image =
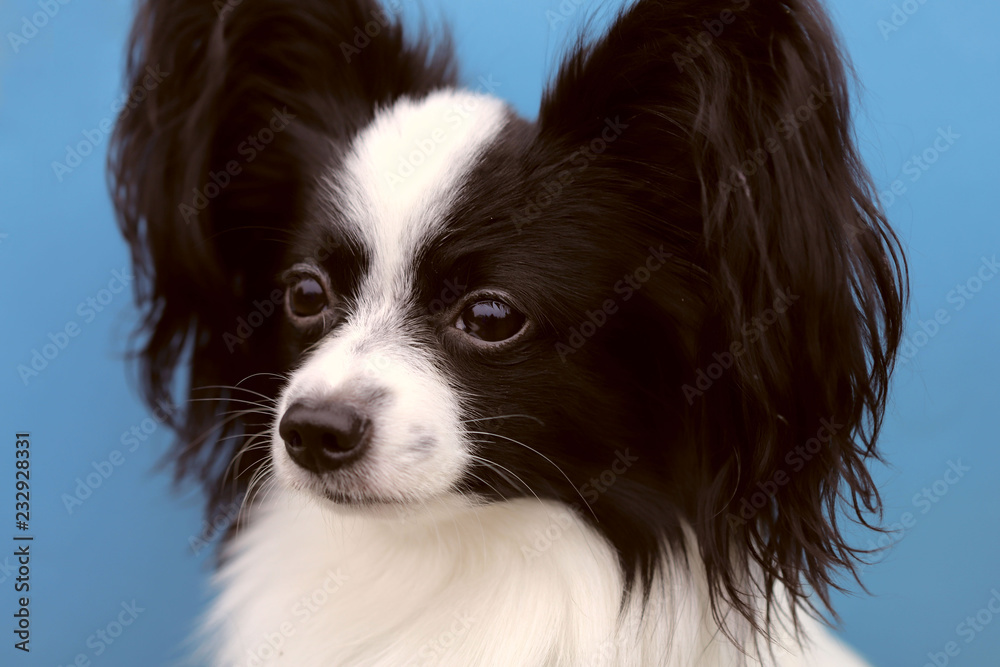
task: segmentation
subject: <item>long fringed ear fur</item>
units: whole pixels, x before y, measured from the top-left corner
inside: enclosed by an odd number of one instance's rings
[[[179,480],[189,476],[206,483],[211,514],[223,503],[238,499],[264,456],[259,446],[229,464],[248,438],[268,427],[268,397],[277,396],[285,361],[278,337],[282,307],[275,291],[281,256],[303,215],[307,195],[321,170],[329,167],[356,131],[368,123],[376,108],[406,94],[414,98],[455,82],[449,44],[432,50],[426,42],[406,44],[394,16],[372,0],[260,0],[224,3],[207,0],[147,0],[140,6],[131,37],[127,74],[129,86],[147,89],[147,97],[120,112],[109,161],[112,194],[122,230],[130,246],[137,277],[137,299],[143,313],[141,355],[144,396],[151,406],[171,402],[178,365],[187,364],[185,401],[170,420],[179,438],[170,458]]]
[[[574,146],[599,136],[607,117],[629,126],[599,158],[599,166],[626,174],[634,225],[653,230],[679,260],[690,264],[683,290],[695,299],[677,299],[678,286],[649,286],[644,291],[678,322],[694,350],[678,386],[664,387],[664,395],[688,399],[688,446],[694,449],[699,470],[684,473],[699,480],[698,504],[687,509],[710,581],[714,614],[724,628],[728,609],[735,608],[759,630],[768,632],[779,588],[785,591],[794,609],[827,609],[841,571],[854,572],[862,552],[849,544],[837,517],[844,506],[863,523],[880,512],[880,500],[865,463],[874,456],[887,395],[887,385],[900,339],[907,288],[906,263],[852,140],[848,74],[831,24],[816,0],[660,0],[639,2],[621,14],[603,39],[579,45],[565,61],[541,105],[540,137]],[[767,599],[766,609],[753,602],[759,594]]]

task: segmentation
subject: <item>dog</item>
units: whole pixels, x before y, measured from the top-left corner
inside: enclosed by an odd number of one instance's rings
[[[136,86],[155,67],[161,80],[118,118],[110,160],[112,196],[137,274],[144,397],[167,405],[178,440],[168,456],[179,479],[205,484],[210,523],[234,502],[241,508],[219,552],[216,596],[201,628],[204,661],[217,666],[579,666],[863,665],[826,627],[832,592],[843,588],[866,555],[844,535],[846,517],[876,528],[881,499],[870,475],[908,296],[905,258],[853,142],[850,99],[853,77],[830,21],[817,0],[638,0],[621,9],[601,34],[584,31],[562,60],[532,120],[486,91],[462,88],[448,37],[404,34],[397,10],[364,0],[143,0],[129,44],[128,78]]]

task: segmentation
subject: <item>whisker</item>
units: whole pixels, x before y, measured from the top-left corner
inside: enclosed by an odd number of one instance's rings
[[[238,433],[232,435],[226,436],[218,439],[219,442],[223,442],[227,440],[244,437],[248,437],[247,433]],[[247,423],[246,426],[257,427],[268,427],[273,423],[270,421],[266,422],[261,422]],[[252,436],[259,435],[259,433],[253,433]]]
[[[200,435],[187,443],[184,448],[183,454],[187,454],[190,451],[200,446],[209,435],[214,432],[225,427],[229,423],[247,414],[260,414],[259,410],[246,410],[236,411],[222,420],[214,424]]]
[[[238,523],[242,523],[244,510],[248,512],[253,505],[255,496],[259,494],[261,487],[259,483],[265,486],[267,481],[274,478],[269,476],[274,466],[270,460],[258,469],[252,477],[237,516]]]
[[[238,469],[243,456],[247,453],[259,449],[266,449],[270,447],[270,434],[266,432],[250,435],[246,444],[235,454],[224,472],[223,480],[229,475],[230,470],[234,467]],[[237,472],[234,482],[242,473]]]
[[[503,439],[519,445],[537,454],[558,470],[569,483],[576,492],[592,515],[596,521],[597,517],[590,505],[576,486],[562,468],[557,465],[547,456],[535,449],[521,442],[507,436],[485,432],[468,431],[464,433],[471,435],[481,435]]]
[[[273,415],[263,411],[260,409],[245,409],[241,410],[235,410],[216,413],[216,416],[237,415],[249,416],[250,415],[259,415],[268,419],[262,424],[256,424],[259,425],[264,425],[273,423]]]
[[[257,407],[263,409],[273,410],[273,407],[256,401],[232,397],[204,397],[202,398],[191,398],[186,400],[189,402],[226,402],[239,403],[256,406]]]
[[[252,378],[262,376],[269,376],[277,378],[286,381],[286,382],[290,380],[289,376],[285,374],[276,373],[268,372],[259,372],[247,376],[238,382],[237,382],[235,386],[239,386],[244,382]]]
[[[544,426],[544,422],[535,416],[526,414],[512,414],[510,415],[503,415],[462,420],[460,423],[469,423],[483,421],[487,421],[495,419],[518,418],[524,418],[531,419]]]
[[[521,478],[507,468],[495,462],[479,456],[470,454],[470,458],[477,460],[494,469],[499,468],[512,476],[542,504],[542,501],[535,491]],[[516,486],[513,483],[512,486]]]
[[[208,390],[212,389],[235,390],[246,392],[257,396],[270,403],[277,404],[277,399],[266,395],[257,391],[235,385],[204,385],[206,386],[194,387],[193,386],[192,391]]]
[[[488,487],[494,491],[499,497],[505,501],[509,500],[505,495],[501,493],[498,489],[481,477],[476,474],[469,469],[466,473],[475,478]]]
[[[260,500],[261,504],[266,504],[268,500],[273,494],[277,492],[280,486],[276,477],[270,476],[265,483],[265,487]]]

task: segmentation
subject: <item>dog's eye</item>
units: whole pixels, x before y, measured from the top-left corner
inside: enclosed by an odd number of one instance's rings
[[[455,323],[456,328],[475,338],[488,342],[499,342],[507,340],[515,336],[524,328],[526,320],[525,316],[503,301],[496,299],[486,299],[469,304],[463,310]]]
[[[287,287],[287,302],[290,313],[295,317],[302,318],[310,318],[321,314],[329,305],[329,299],[325,290],[321,283],[314,276],[300,275]]]

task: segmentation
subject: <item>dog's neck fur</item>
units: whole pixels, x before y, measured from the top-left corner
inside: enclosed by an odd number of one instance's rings
[[[210,613],[212,664],[222,666],[288,665],[298,667],[362,666],[366,667],[504,665],[547,667],[781,665],[848,667],[864,664],[808,618],[810,646],[804,653],[785,629],[774,629],[779,646],[756,659],[752,632],[742,632],[744,648],[736,648],[719,630],[712,617],[704,575],[694,554],[683,567],[663,567],[644,611],[640,594],[622,604],[623,585],[615,553],[601,536],[562,505],[525,499],[473,508],[441,506],[379,518],[335,512],[317,500],[281,489],[230,545],[229,559],[218,575],[222,590]]]

